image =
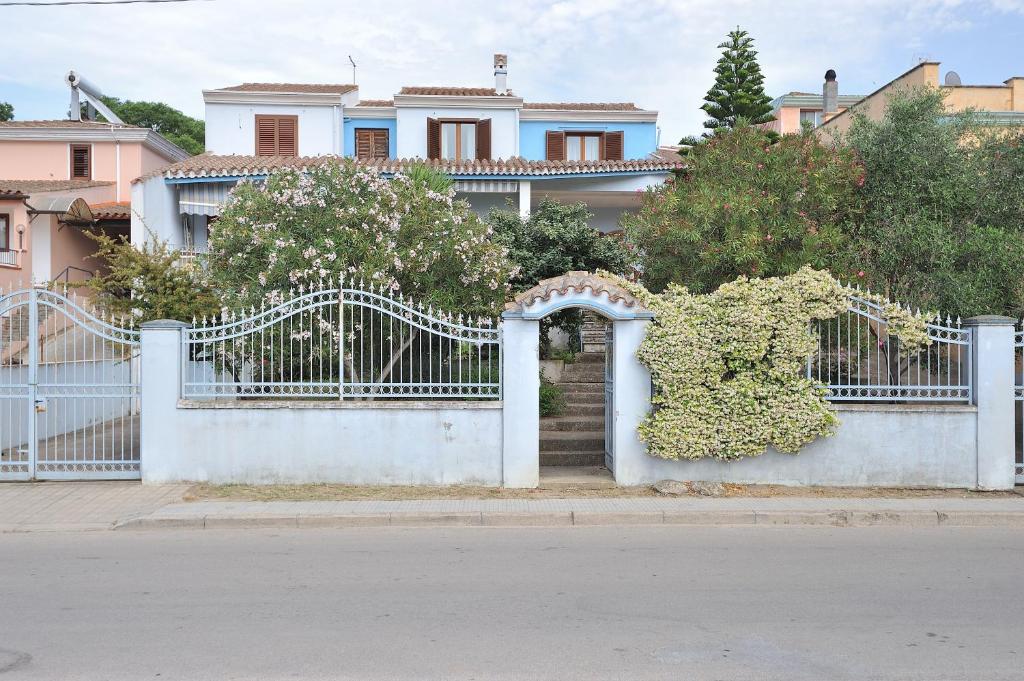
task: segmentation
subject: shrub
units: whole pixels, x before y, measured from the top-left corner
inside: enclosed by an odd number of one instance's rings
[[[996,313],[1020,316],[1024,311],[1024,194],[1021,190],[1024,168],[1024,134],[1020,128],[994,129],[969,111],[952,113],[946,109],[944,92],[933,88],[899,92],[890,99],[884,116],[876,121],[855,113],[851,129],[842,141],[858,154],[866,173],[861,193],[866,214],[850,229],[851,245],[845,258],[847,271],[861,272],[865,283],[893,298],[963,316]]]
[[[280,300],[284,291],[295,288],[313,289],[344,277],[445,310],[470,315],[494,315],[502,309],[512,268],[502,247],[494,242],[492,229],[469,210],[468,204],[454,200],[454,192],[448,179],[428,168],[413,169],[410,175],[399,174],[390,180],[346,160],[325,162],[303,171],[289,168],[272,173],[264,183],[242,182],[232,191],[232,199],[210,231],[210,270],[213,281],[230,304],[246,308]],[[447,187],[443,193],[430,187]]]
[[[638,358],[650,370],[656,393],[651,400],[655,408],[640,425],[638,433],[651,455],[668,459],[717,458],[727,460],[761,455],[770,444],[781,452],[796,453],[804,444],[831,433],[838,421],[821,387],[805,377],[806,359],[818,350],[818,338],[811,330],[813,321],[830,319],[845,311],[851,291],[825,272],[806,267],[787,277],[759,279],[738,278],[709,294],[693,294],[684,287],[671,283],[663,294],[653,294],[639,284],[619,280],[656,314],[638,351]],[[887,303],[891,333],[899,333],[908,352],[928,343],[924,318]]]
[[[561,388],[549,381],[541,369],[540,378],[539,400],[540,410],[540,417],[547,417],[560,415],[564,411],[565,405],[565,399]]]
[[[512,290],[517,292],[529,289],[543,279],[562,275],[570,271],[594,271],[600,269],[622,274],[631,269],[636,258],[618,237],[603,234],[589,224],[591,215],[585,203],[565,204],[545,198],[525,221],[518,213],[508,210],[492,210],[487,218],[494,228],[496,241],[507,248],[510,258],[518,269],[511,279]],[[541,357],[551,357],[550,332],[552,327],[561,328],[578,341],[582,319],[580,310],[566,310],[541,321]]]
[[[738,276],[778,276],[790,274],[807,264],[820,268],[832,266],[844,247],[846,225],[860,216],[858,186],[863,180],[863,171],[850,151],[830,149],[808,132],[785,136],[773,145],[765,131],[743,124],[732,130],[724,130],[688,151],[686,168],[678,179],[644,191],[639,213],[624,219],[627,239],[641,255],[642,282],[653,291],[662,291],[671,283],[681,284],[698,293],[707,293]]]
[[[180,252],[171,248],[165,241],[153,238],[138,249],[124,238],[116,238],[103,234],[86,232],[98,244],[95,257],[106,262],[107,266],[86,282],[86,286],[97,293],[97,305],[112,315],[130,317],[137,323],[159,319],[173,319],[186,322],[216,314],[220,307],[218,299],[198,268],[191,264],[180,264]]]

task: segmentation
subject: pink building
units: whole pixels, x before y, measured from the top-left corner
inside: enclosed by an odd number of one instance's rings
[[[188,157],[187,153],[149,128],[89,121],[55,120],[0,122],[0,289],[10,290],[14,285],[57,279],[71,283],[87,278],[99,265],[90,258],[96,246],[83,232],[98,229],[128,236],[130,231],[130,181],[155,169]]]

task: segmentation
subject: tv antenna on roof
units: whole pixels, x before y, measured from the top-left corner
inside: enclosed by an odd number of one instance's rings
[[[352,84],[356,84],[356,64],[353,59],[351,55],[348,55],[348,59],[352,67],[352,72],[353,74],[352,79]]]

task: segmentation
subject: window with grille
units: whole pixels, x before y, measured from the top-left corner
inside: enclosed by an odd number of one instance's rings
[[[298,117],[294,115],[255,115],[255,122],[256,136],[255,147],[257,156],[298,156]]]
[[[71,161],[70,176],[73,179],[91,179],[91,149],[90,145],[71,145],[71,150],[70,157]]]

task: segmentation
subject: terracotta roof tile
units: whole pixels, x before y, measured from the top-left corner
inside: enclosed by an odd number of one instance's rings
[[[131,216],[131,201],[122,201],[120,202],[103,202],[89,205],[95,219],[102,220],[128,220]]]
[[[572,271],[563,275],[543,280],[532,288],[517,295],[512,302],[507,303],[505,307],[506,311],[521,311],[538,301],[548,301],[554,294],[564,295],[572,291],[579,293],[589,290],[595,296],[606,296],[611,303],[621,302],[628,307],[642,308],[640,302],[629,292],[615,282],[584,271]]]
[[[107,122],[89,121],[81,121],[62,119],[56,120],[17,120],[0,122],[0,128],[109,128],[112,126],[116,128],[139,128],[140,126],[129,125],[125,124],[112,124]]]
[[[681,167],[681,161],[669,161],[651,158],[610,161],[563,161],[529,160],[515,157],[511,159],[454,161],[417,159],[382,159],[360,162],[364,166],[387,174],[404,171],[414,164],[426,164],[450,175],[539,176],[624,172],[662,172]],[[292,157],[276,156],[221,155],[202,154],[165,167],[138,178],[136,182],[160,175],[169,178],[223,177],[263,175],[280,168],[307,168],[340,161],[338,156]]]
[[[219,90],[227,91],[250,92],[293,93],[312,94],[345,94],[358,88],[353,84],[310,84],[288,83],[244,83],[239,85],[219,88]]]
[[[394,100],[360,100],[356,106],[363,107],[389,107],[394,106]]]
[[[564,102],[527,102],[522,106],[526,109],[557,110],[606,111],[643,111],[632,102],[606,103]]]
[[[0,180],[0,192],[11,194],[21,194],[27,196],[36,193],[59,191],[71,191],[93,187],[106,186],[111,186],[115,183],[110,181],[76,180]]]
[[[403,95],[422,95],[445,96],[513,96],[511,92],[502,93],[500,94],[493,88],[456,87],[444,86],[403,86],[398,94]]]

